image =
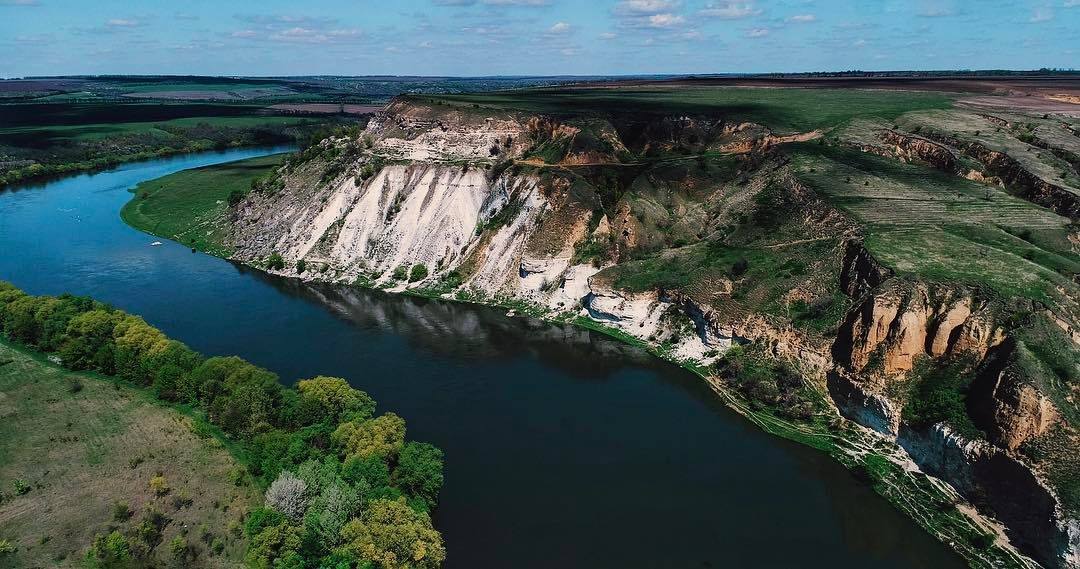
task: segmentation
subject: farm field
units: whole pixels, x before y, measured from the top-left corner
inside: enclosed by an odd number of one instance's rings
[[[538,89],[514,92],[432,96],[426,99],[444,104],[485,109],[499,109],[572,115],[609,112],[613,110],[658,114],[680,113],[718,115],[729,121],[747,121],[765,124],[778,133],[798,132],[832,127],[842,121],[859,116],[873,116],[892,118],[913,110],[949,108],[955,95],[937,92],[869,91],[850,89],[812,89],[643,85],[602,88],[570,88]]]

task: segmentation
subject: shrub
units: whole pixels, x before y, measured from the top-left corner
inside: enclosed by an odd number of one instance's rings
[[[273,252],[269,257],[267,263],[267,268],[273,270],[280,270],[284,269],[285,265],[284,261],[280,254]]]
[[[422,280],[428,276],[428,270],[426,266],[422,264],[414,264],[409,272],[409,276],[408,278],[409,282],[416,282]]]
[[[131,558],[131,550],[127,538],[118,531],[114,531],[106,535],[100,534],[95,537],[94,541],[87,554],[88,560],[99,562],[102,566],[110,566],[119,565]]]
[[[296,265],[296,269],[297,273],[301,274],[305,272],[306,268],[306,261],[302,259],[301,259],[297,261]]]
[[[156,475],[151,478],[149,482],[149,487],[156,495],[161,496],[166,494],[169,492],[170,488],[166,478],[162,475]]]
[[[26,480],[22,479],[17,479],[12,482],[15,494],[20,496],[29,493],[32,487]]]
[[[188,542],[181,536],[176,536],[169,542],[169,549],[173,558],[177,560],[182,560],[187,557],[189,549]]]
[[[127,502],[121,501],[116,501],[113,506],[113,520],[117,522],[124,522],[131,518],[133,514]]]
[[[406,280],[408,270],[406,266],[402,265],[395,268],[391,276],[394,280],[399,281]]]
[[[228,204],[230,207],[234,207],[244,200],[246,193],[239,189],[235,189],[230,192],[228,199]]]
[[[15,545],[8,540],[4,539],[0,539],[0,556],[4,556],[12,554],[16,551]]]

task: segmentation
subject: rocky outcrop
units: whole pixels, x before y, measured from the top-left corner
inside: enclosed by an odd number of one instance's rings
[[[832,348],[836,367],[826,376],[829,394],[843,415],[896,440],[923,470],[943,479],[1008,526],[1011,541],[1050,567],[1072,567],[1077,557],[1076,522],[1065,514],[1059,499],[1017,451],[1024,443],[1048,433],[1059,418],[1053,403],[1035,386],[1025,368],[1023,346],[1007,336],[995,319],[996,309],[963,288],[932,286],[892,278],[866,292],[842,326]],[[903,422],[904,392],[910,373],[921,360],[929,367],[940,365],[965,365],[974,378],[968,391],[967,408],[972,421],[987,434],[988,441],[968,441],[943,423],[916,429]]]
[[[969,395],[971,414],[976,423],[985,430],[993,443],[1013,452],[1024,443],[1049,431],[1058,418],[1054,405],[1031,382],[1031,378],[1021,373],[1023,348],[1016,340],[1009,339],[990,350],[981,365]]]
[[[981,163],[986,171],[1001,179],[1008,188],[1027,200],[1046,207],[1063,216],[1075,220],[1080,219],[1080,196],[1061,186],[1048,182],[1025,168],[1020,162],[1003,152],[993,150],[978,142],[964,141],[939,134],[928,134],[928,136],[958,149]]]
[[[892,271],[878,263],[858,240],[849,240],[846,245],[840,275],[840,286],[847,295],[856,298],[879,285],[892,276]]]
[[[891,375],[910,371],[919,356],[935,358],[972,354],[980,359],[990,348],[1004,341],[1004,331],[993,324],[993,317],[988,306],[978,304],[968,291],[956,289],[933,290],[934,294],[924,285],[895,280],[879,288],[851,312],[841,328],[833,347],[833,355],[837,363],[854,372],[864,372],[873,358],[880,358],[880,367],[869,371]]]
[[[940,423],[925,430],[901,429],[897,441],[926,472],[948,481],[962,494],[973,500],[977,505],[990,511],[1005,524],[1010,540],[1022,550],[1030,552],[1035,558],[1048,567],[1074,568],[1080,561],[1080,537],[1075,520],[1069,520],[1062,510],[1058,498],[1035,474],[1030,467],[1001,449],[986,442],[967,440]]]
[[[946,147],[922,137],[887,129],[880,132],[880,138],[886,143],[892,146],[891,151],[892,155],[906,162],[914,162],[923,163],[940,170],[955,174],[960,173],[962,169],[955,155]]]

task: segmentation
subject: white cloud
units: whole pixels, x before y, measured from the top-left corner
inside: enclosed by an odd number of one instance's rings
[[[728,2],[721,4],[716,4],[710,3],[703,9],[698,12],[700,16],[706,17],[724,19],[740,19],[758,15],[762,12],[751,3]]]
[[[615,6],[614,10],[616,14],[629,15],[652,15],[671,11],[679,7],[679,2],[676,0],[622,0]]]
[[[657,28],[669,28],[678,26],[685,22],[685,18],[683,16],[669,13],[662,13],[660,14],[655,14],[648,17],[648,27]]]
[[[800,15],[795,15],[787,19],[791,22],[804,23],[816,22],[816,16],[813,14],[798,14]]]
[[[107,21],[106,24],[108,27],[119,28],[124,28],[137,27],[141,25],[139,21],[132,19],[115,18]]]
[[[619,25],[629,28],[642,29],[671,29],[683,25],[686,21],[685,17],[678,12],[681,4],[678,0],[621,0],[613,9],[614,15],[620,19]]]
[[[37,0],[0,0],[0,6],[41,6],[40,2]]]
[[[604,32],[600,34],[599,33],[599,38],[603,40],[612,40],[618,37],[616,33],[610,32]]]
[[[554,34],[565,34],[570,32],[572,28],[568,23],[560,21],[551,26],[548,30],[549,33]]]
[[[769,34],[769,30],[765,28],[754,28],[747,31],[747,37],[752,38],[758,38],[767,36]]]
[[[1080,7],[1080,0],[1065,0],[1063,4],[1064,9],[1065,8]]]

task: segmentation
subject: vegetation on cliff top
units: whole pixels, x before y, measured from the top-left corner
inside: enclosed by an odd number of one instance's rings
[[[850,89],[751,89],[736,87],[657,86],[607,88],[558,88],[473,94],[413,95],[414,100],[457,106],[462,109],[489,113],[493,110],[506,110],[566,116],[606,115],[616,113],[672,116],[680,114],[717,116],[734,123],[745,121],[766,125],[778,132],[800,132],[832,127],[853,117],[872,116],[890,119],[912,110],[949,108],[954,98],[948,94],[931,92],[869,91]]]

